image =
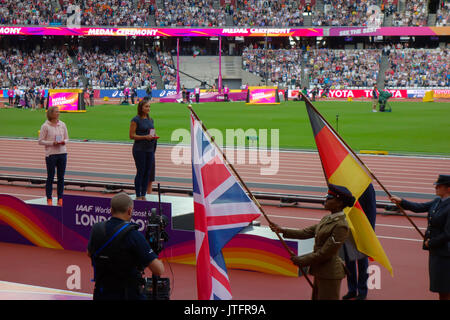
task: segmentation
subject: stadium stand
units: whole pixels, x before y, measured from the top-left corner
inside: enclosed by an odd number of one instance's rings
[[[269,80],[273,83],[280,83],[282,86],[299,84],[301,80],[300,76],[302,71],[302,59],[303,51],[299,49],[287,49],[267,50],[267,58],[265,55],[265,49],[260,49],[246,48],[243,53],[242,58],[243,69],[264,78],[266,77],[266,71]],[[267,71],[265,64],[267,59],[268,64]]]
[[[450,25],[450,4],[449,2],[445,3],[443,2],[442,6],[437,10],[436,19],[436,26],[446,26]]]
[[[279,1],[255,0],[247,0],[243,1],[239,1],[237,7],[236,11],[233,16],[233,22],[235,26],[303,26],[304,24],[303,11],[304,13],[304,7],[296,1],[285,0]]]
[[[156,59],[161,77],[164,85],[164,89],[176,89],[176,68],[175,68],[172,56],[169,52],[162,52],[158,50],[156,53]]]
[[[139,27],[158,26],[162,27],[179,26],[217,27],[226,26],[276,26],[280,27],[295,26],[425,26],[430,24],[429,17],[436,15],[431,25],[446,26],[448,21],[449,3],[441,0],[438,12],[430,12],[422,0],[349,0],[345,1],[329,0],[282,0],[278,1],[258,0],[155,0],[32,0],[28,1],[0,0],[0,24],[7,25],[67,25],[73,12],[79,12],[79,16],[74,25],[89,26],[134,26]]]
[[[152,75],[153,70],[150,61],[149,54],[140,49],[130,50],[124,50],[104,48],[97,52],[94,50],[85,50],[77,55],[78,63],[82,73],[87,79],[90,86],[95,87],[115,88],[132,87],[148,87],[149,85],[155,88],[156,83]]]
[[[448,49],[414,49],[408,48],[406,49],[394,49],[390,50],[389,59],[391,64],[390,68],[386,71],[386,82],[389,87],[450,87],[449,67],[450,53]]]
[[[350,0],[346,1],[324,0],[284,0],[280,1],[258,0],[79,0],[34,0],[26,1],[0,0],[0,23],[6,25],[66,25],[71,6],[78,5],[80,9],[80,26],[136,26],[213,27],[229,25],[240,27],[289,26],[423,26],[429,25],[448,26],[450,3],[443,1],[435,1],[435,7],[424,5],[420,0]],[[270,39],[267,51],[261,39],[246,39],[232,48],[223,48],[222,72],[224,77],[241,78],[243,84],[250,78],[252,83],[259,84],[265,81],[271,84],[300,87],[369,88],[381,83],[391,87],[449,87],[448,63],[449,59],[448,44],[445,40],[430,45],[425,42],[413,48],[398,46],[402,39],[389,39],[385,42],[374,42],[357,44],[349,36],[351,43],[340,42],[320,44],[315,39],[307,46],[284,39]],[[5,88],[14,85],[26,87],[43,86],[50,88],[91,86],[101,88],[120,88],[125,86],[148,87],[163,89],[176,89],[176,72],[173,42],[160,46],[151,39],[141,39],[127,39],[114,48],[100,44],[72,52],[59,43],[42,48],[3,44],[0,48],[1,86]],[[199,39],[183,39],[181,54],[185,63],[181,65],[181,70],[213,85],[217,79],[217,45],[205,45],[209,40]],[[182,75],[182,85],[193,87],[200,81]],[[384,54],[381,48],[393,40],[392,50]],[[131,51],[127,41],[137,41],[141,44]],[[202,64],[214,65],[203,71]]]
[[[308,52],[308,57],[305,71],[309,77],[309,87],[322,86],[326,86],[339,89],[346,88],[354,88],[363,87],[368,88],[373,87],[377,80],[381,55],[381,51],[376,49],[354,49],[340,50],[318,49],[314,49]]]
[[[378,0],[360,0],[362,1],[352,0],[347,1],[323,0],[323,10],[313,10],[312,24],[315,26],[381,26],[383,21],[383,16],[380,9]],[[378,6],[378,10],[374,10],[374,6]]]
[[[37,86],[44,86],[49,88],[68,87],[78,87],[80,78],[78,68],[73,63],[73,59],[70,57],[66,48],[63,46],[58,48],[37,50],[18,50],[17,48],[5,49],[0,49],[0,62],[2,71],[2,87],[8,87],[12,85],[30,88]]]
[[[156,26],[200,26],[204,27],[219,26],[226,26],[225,15],[225,9],[219,6],[213,6],[214,2],[213,0],[186,0],[182,1],[172,0],[165,0],[163,3],[163,7],[158,7],[155,14]]]
[[[399,10],[399,12],[395,13],[393,17],[393,26],[426,26],[428,19],[428,6],[424,5],[423,1],[417,0],[409,0],[405,2],[405,6],[406,5],[404,10]]]
[[[369,88],[376,84],[381,56],[381,51],[374,49],[349,49],[345,50],[313,49],[306,51],[299,49],[288,49],[268,50],[266,58],[264,49],[245,49],[243,55],[243,68],[264,78],[266,74],[265,59],[269,62],[267,69],[268,77],[273,83],[277,83],[283,86],[300,86],[303,71],[308,81],[306,85],[310,87],[318,86],[322,87],[326,86],[336,88],[367,87]]]

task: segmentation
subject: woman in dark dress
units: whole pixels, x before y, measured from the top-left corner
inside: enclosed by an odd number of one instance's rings
[[[430,291],[438,293],[440,300],[450,300],[450,175],[439,175],[438,179],[435,183],[435,190],[438,197],[429,202],[423,203],[417,203],[408,201],[395,196],[390,197],[391,201],[405,209],[415,212],[428,212],[428,224],[423,245],[423,249],[429,251],[429,265]]]
[[[134,180],[136,196],[136,200],[147,200],[145,198],[149,181],[154,181],[155,169],[154,163],[155,161],[156,137],[154,133],[154,124],[153,119],[149,117],[150,107],[150,100],[144,99],[139,102],[137,109],[137,115],[131,120],[129,133],[130,139],[134,140],[132,152],[136,167],[137,172]]]

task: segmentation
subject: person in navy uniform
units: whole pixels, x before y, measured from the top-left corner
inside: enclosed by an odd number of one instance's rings
[[[133,210],[133,201],[126,193],[122,192],[111,198],[111,219],[106,221],[94,224],[92,228],[88,245],[88,255],[91,259],[94,270],[94,277],[95,285],[93,295],[93,300],[141,300],[146,298],[143,294],[144,280],[142,276],[144,269],[148,267],[153,275],[160,276],[164,271],[164,266],[150,246],[142,233],[138,231],[138,224],[130,223]]]
[[[397,196],[392,196],[390,200],[405,209],[415,212],[428,212],[427,219],[428,223],[423,244],[423,249],[429,251],[429,269],[430,291],[438,293],[440,300],[450,300],[450,175],[443,174],[438,176],[437,180],[434,184],[437,197],[431,201],[423,203],[417,203],[408,201]]]
[[[330,211],[331,213],[323,217],[319,223],[301,230],[282,228],[275,224],[271,223],[270,227],[274,232],[281,233],[285,238],[300,239],[304,239],[315,238],[313,252],[300,256],[295,256],[291,257],[292,262],[300,267],[305,267],[310,266],[310,272],[314,277],[312,300],[339,300],[341,281],[346,275],[344,263],[342,259],[338,256],[338,252],[350,233],[348,224],[343,209],[346,207],[352,207],[355,201],[350,191],[345,187],[332,184],[328,185],[329,190],[324,205],[325,209]]]
[[[348,292],[343,296],[343,300],[353,299],[360,300],[364,300],[367,298],[368,290],[367,279],[368,281],[368,268],[369,264],[368,257],[364,254],[357,250],[357,246],[351,233],[349,237],[340,250],[340,256],[345,260],[345,264],[348,272],[347,275],[347,282]],[[376,200],[374,199],[375,193],[371,184],[365,192],[359,197],[359,202],[369,222],[375,231],[376,217]]]

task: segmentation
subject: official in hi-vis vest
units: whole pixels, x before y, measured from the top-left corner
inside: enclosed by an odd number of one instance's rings
[[[142,233],[138,231],[138,225],[130,222],[133,209],[133,201],[127,194],[122,192],[114,196],[111,200],[111,219],[106,221],[94,224],[92,228],[88,245],[88,254],[92,261],[95,285],[93,296],[93,300],[138,300],[145,299],[143,292],[144,284],[143,272],[147,266],[154,275],[160,276],[164,271],[164,266],[150,246]]]
[[[289,229],[281,228],[275,224],[269,225],[273,231],[280,233],[286,238],[299,239],[304,239],[315,238],[313,252],[300,256],[293,256],[291,259],[293,263],[301,267],[310,266],[310,272],[314,277],[312,300],[340,300],[340,288],[342,279],[345,278],[346,274],[343,260],[338,255],[338,251],[348,237],[350,232],[343,208],[353,206],[355,199],[346,187],[329,184],[329,190],[324,205],[325,209],[330,211],[331,213],[323,217],[319,223],[301,230]]]

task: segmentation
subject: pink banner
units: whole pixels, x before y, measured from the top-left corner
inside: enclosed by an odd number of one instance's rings
[[[143,36],[152,37],[157,36],[180,37],[212,37],[223,36],[232,37],[236,36],[251,37],[262,37],[266,36],[273,37],[279,37],[300,36],[304,37],[315,36],[323,36],[323,29],[317,28],[105,28],[83,27],[79,28],[57,27],[28,27],[4,26],[0,28],[0,35],[38,35],[45,36],[49,35],[58,36]]]
[[[450,35],[450,27],[340,27],[336,28],[330,28],[329,35],[332,36],[425,36]]]
[[[55,106],[59,107],[60,112],[61,111],[77,111],[78,109],[78,93],[70,92],[53,92],[49,93],[49,107]]]
[[[323,28],[214,28],[192,28],[188,27],[184,28],[134,28],[130,27],[124,28],[113,28],[89,27],[71,28],[63,26],[30,27],[10,26],[2,26],[0,29],[0,35],[36,35],[45,36],[49,35],[56,36],[143,36],[152,37],[156,36],[179,37],[215,37],[219,36],[234,37],[262,37],[266,36],[273,37],[287,37],[291,36],[306,37],[316,37],[325,35]],[[450,35],[450,27],[445,27],[336,27],[329,28],[329,36],[434,36],[446,36]]]
[[[251,89],[249,95],[249,104],[273,104],[277,103],[276,96],[276,89],[260,88],[256,89]]]

